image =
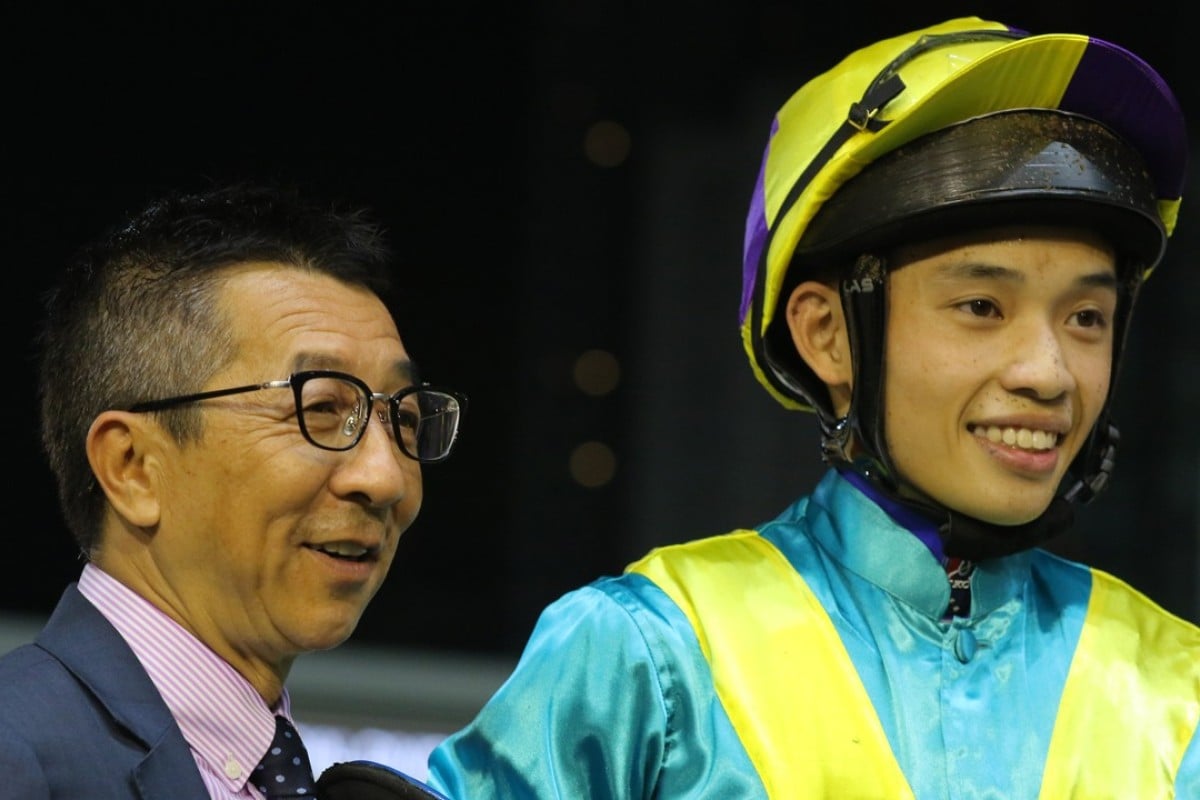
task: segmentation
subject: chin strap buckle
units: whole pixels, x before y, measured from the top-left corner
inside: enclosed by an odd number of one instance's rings
[[[1120,437],[1118,428],[1111,422],[1105,421],[1097,435],[1095,463],[1095,469],[1084,475],[1062,495],[1067,502],[1083,505],[1089,503],[1109,485],[1115,465],[1115,456]]]

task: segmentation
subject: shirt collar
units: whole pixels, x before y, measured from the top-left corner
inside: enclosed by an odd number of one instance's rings
[[[939,620],[949,601],[950,587],[944,568],[928,546],[871,497],[832,468],[815,488],[804,508],[806,527],[826,552],[847,569],[886,591],[930,619]],[[971,619],[978,619],[1021,596],[1030,568],[1031,550],[1009,556],[978,562],[972,577]]]
[[[250,683],[227,662],[156,606],[90,562],[85,565],[78,584],[80,592],[109,620],[128,644],[158,690],[198,761],[202,761],[214,775],[222,776],[234,793],[242,789],[274,737],[276,711],[290,719],[290,700],[286,688],[274,710],[267,705]]]

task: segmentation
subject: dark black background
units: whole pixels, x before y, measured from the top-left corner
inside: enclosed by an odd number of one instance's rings
[[[30,346],[38,296],[72,248],[159,189],[227,177],[274,177],[372,205],[387,224],[400,255],[401,333],[429,379],[459,386],[472,398],[460,449],[452,461],[427,469],[425,508],[402,542],[393,574],[363,619],[355,640],[385,646],[515,654],[542,606],[569,588],[619,568],[652,545],[759,524],[804,490],[820,470],[813,419],[783,411],[757,386],[741,352],[737,321],[742,223],[772,113],[801,82],[863,44],[967,12],[960,4],[583,2],[537,4],[471,3],[107,4],[7,14],[4,79],[6,319],[13,344],[4,408],[9,425],[10,520],[0,610],[43,617],[80,566],[56,509],[51,479],[38,450]],[[1199,338],[1194,321],[1198,217],[1185,199],[1179,232],[1164,265],[1146,289],[1117,406],[1124,440],[1114,487],[1056,547],[1111,570],[1179,614],[1198,620],[1200,438],[1195,421]],[[1150,60],[1174,87],[1186,111],[1199,108],[1185,21],[1165,8],[1153,17],[1084,2],[978,4],[972,12],[1036,32],[1081,31],[1119,42]],[[617,391],[596,398],[579,391],[571,376],[577,357],[592,348],[613,353],[622,369]],[[576,485],[567,468],[573,447],[602,441],[617,454],[615,478],[597,489]],[[630,134],[628,158],[600,167],[585,155],[588,132],[613,121]]]

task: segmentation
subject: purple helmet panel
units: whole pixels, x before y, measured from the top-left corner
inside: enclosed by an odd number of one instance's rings
[[[754,187],[747,217],[743,247],[743,290],[739,313],[739,323],[744,322],[752,301],[755,288],[758,266],[761,260],[763,247],[768,240],[768,227],[765,208],[765,188],[764,183],[766,167],[770,151],[770,144],[779,129],[779,121],[775,118],[772,123],[768,139]]]
[[[1090,117],[1106,124],[1128,140],[1143,156],[1154,180],[1159,198],[1176,199],[1182,195],[1187,159],[1187,134],[1177,100],[1162,78],[1138,56],[1117,45],[1092,38],[1060,104],[1062,109]],[[1140,67],[1136,71],[1128,69],[1131,63]]]

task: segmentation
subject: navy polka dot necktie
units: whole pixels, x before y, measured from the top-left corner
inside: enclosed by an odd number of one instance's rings
[[[276,732],[273,741],[258,767],[252,772],[250,780],[269,800],[304,798],[310,799],[316,797],[312,770],[307,752],[296,730],[289,721],[280,715],[276,715]]]

